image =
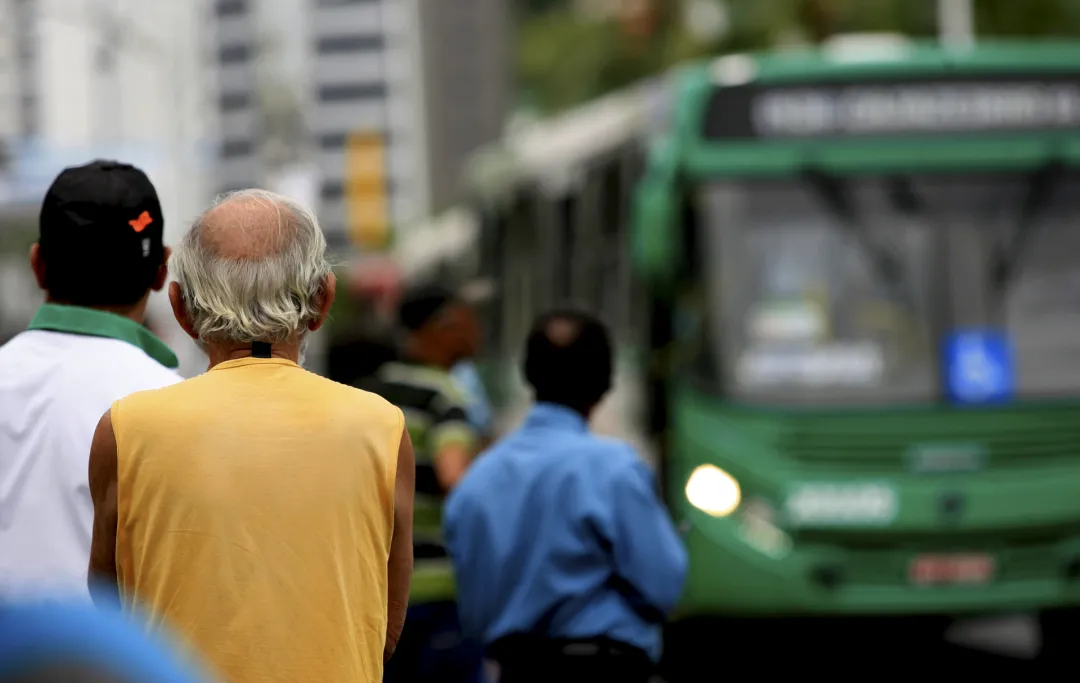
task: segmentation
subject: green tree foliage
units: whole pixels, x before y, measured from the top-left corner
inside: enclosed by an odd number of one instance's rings
[[[878,31],[896,32],[919,38],[933,38],[937,33],[937,0],[725,0],[730,27],[725,35],[712,43],[701,43],[688,34],[681,17],[682,0],[652,0],[659,15],[652,35],[646,39],[629,36],[619,22],[589,22],[574,13],[568,0],[521,0],[517,60],[518,78],[524,100],[544,112],[569,107],[660,72],[686,59],[728,52],[762,49],[794,42],[818,42],[835,33]],[[1080,0],[972,0],[978,37],[1080,37]]]
[[[518,31],[517,74],[525,101],[544,111],[568,107],[637,81],[651,74],[659,73],[676,63],[705,54],[709,46],[697,44],[675,20],[673,8],[659,12],[656,24],[659,28],[649,36],[629,36],[621,23],[615,21],[597,22],[581,20],[570,8],[564,6],[532,17],[522,22]]]

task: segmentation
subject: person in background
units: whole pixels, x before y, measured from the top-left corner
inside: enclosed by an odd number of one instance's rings
[[[523,371],[535,394],[535,404],[521,428],[484,453],[448,498],[444,521],[445,537],[457,578],[459,607],[464,631],[484,642],[489,656],[500,664],[502,682],[541,681],[647,681],[660,654],[661,627],[680,595],[687,571],[687,556],[677,532],[657,494],[652,471],[628,445],[589,434],[588,418],[612,385],[612,351],[606,328],[592,316],[573,309],[544,314],[535,323],[527,341]]]
[[[30,265],[46,297],[28,328],[0,348],[0,578],[0,595],[22,597],[72,597],[86,599],[86,571],[91,545],[93,510],[87,479],[87,457],[97,421],[112,402],[130,393],[180,382],[177,356],[143,325],[150,293],[161,289],[166,281],[169,250],[163,243],[163,216],[154,186],[143,172],[130,165],[101,160],[62,171],[45,194],[39,223],[40,237],[30,254]]]
[[[205,374],[169,387],[135,394],[118,401],[101,418],[91,447],[89,480],[95,508],[90,574],[120,589],[125,606],[140,605],[152,628],[172,630],[187,650],[204,658],[212,673],[229,683],[377,683],[399,638],[407,604],[412,564],[412,506],[415,466],[402,412],[381,398],[305,371],[298,363],[307,334],[321,327],[333,302],[336,282],[326,257],[326,242],[313,212],[293,200],[259,189],[227,194],[196,220],[175,253],[169,296],[177,322],[205,350],[211,366]]]
[[[111,609],[99,609],[85,603],[54,603],[7,604],[0,606],[0,683],[210,683],[192,664],[182,661],[170,645],[147,636],[128,616]]]
[[[397,309],[401,286],[401,275],[393,260],[384,256],[368,256],[354,263],[346,273],[346,294],[357,309],[351,325],[346,329],[334,324],[327,361],[327,376],[336,381],[354,386],[371,378],[383,364],[395,359],[398,355],[397,322]]]
[[[441,533],[441,510],[444,497],[460,481],[477,452],[480,437],[467,415],[468,398],[451,375],[451,369],[476,354],[480,338],[479,326],[474,309],[449,290],[436,286],[422,286],[406,293],[401,300],[398,317],[405,334],[398,360],[382,365],[374,379],[359,385],[379,394],[403,410],[416,453],[416,511],[414,533],[416,571],[409,610],[399,652],[387,667],[386,680],[395,683],[479,681],[483,674],[482,652],[479,645],[462,637],[455,604],[452,578]]]

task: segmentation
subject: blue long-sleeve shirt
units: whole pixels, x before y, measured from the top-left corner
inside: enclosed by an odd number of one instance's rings
[[[687,570],[687,555],[672,522],[658,498],[651,470],[627,444],[589,434],[585,419],[565,407],[542,403],[535,406],[522,427],[480,457],[451,494],[444,510],[444,532],[456,575],[459,612],[464,630],[487,645],[510,634],[531,633],[554,638],[584,638],[604,636],[641,648],[657,659],[660,651],[660,623],[680,597]]]

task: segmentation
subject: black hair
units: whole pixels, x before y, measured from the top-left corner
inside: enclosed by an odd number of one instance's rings
[[[69,255],[43,254],[45,266],[45,288],[53,299],[57,302],[86,307],[107,306],[131,306],[139,302],[151,288],[156,277],[160,262],[148,268],[124,263],[111,262],[107,256],[102,258],[84,256],[82,261]]]
[[[437,285],[426,285],[410,291],[405,294],[399,306],[398,319],[403,328],[410,331],[416,331],[422,328],[438,314],[459,300],[452,291]]]
[[[527,340],[524,362],[524,378],[534,390],[536,401],[560,404],[582,412],[593,408],[611,387],[613,368],[613,352],[607,328],[598,318],[582,309],[567,307],[544,313],[535,320]]]

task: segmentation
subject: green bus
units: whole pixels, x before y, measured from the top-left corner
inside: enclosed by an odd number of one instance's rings
[[[728,56],[682,69],[678,75],[669,123],[650,147],[633,201],[632,256],[650,300],[654,423],[661,429],[665,494],[692,558],[681,617],[703,629],[703,617],[958,617],[1020,612],[1041,614],[1045,657],[1060,653],[1080,599],[1080,223],[1080,44],[988,43],[962,50],[889,41],[880,44]]]

